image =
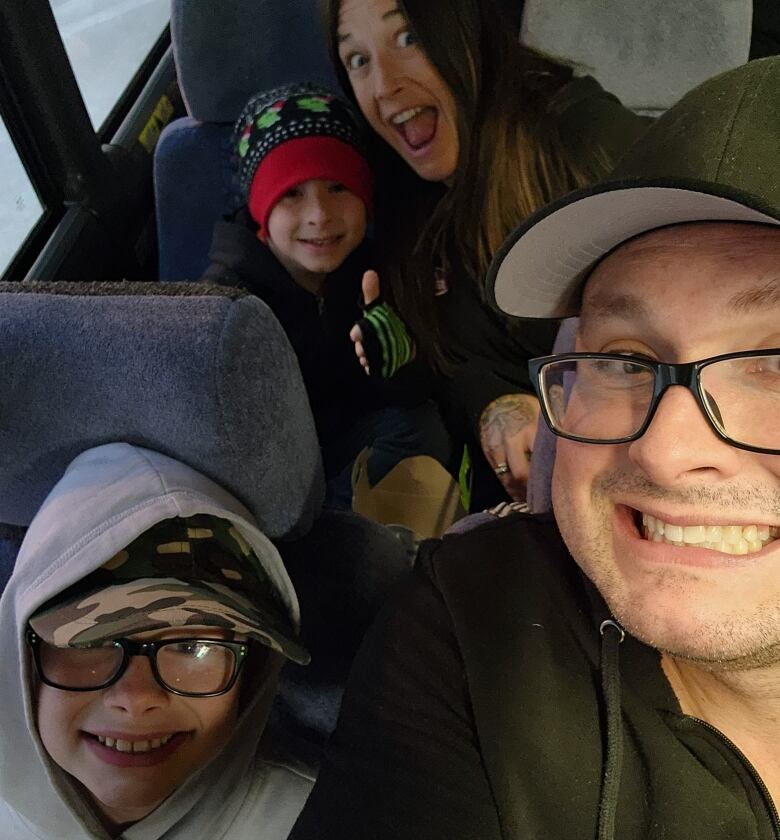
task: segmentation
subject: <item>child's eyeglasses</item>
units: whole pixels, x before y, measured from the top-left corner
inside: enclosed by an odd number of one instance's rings
[[[27,629],[26,640],[32,651],[36,672],[43,683],[57,689],[82,692],[104,689],[118,681],[126,670],[132,656],[147,656],[154,676],[161,686],[173,694],[194,697],[209,697],[224,694],[232,688],[249,651],[249,643],[195,638],[166,639],[144,642],[121,638],[93,647],[57,647],[44,642],[33,630]]]

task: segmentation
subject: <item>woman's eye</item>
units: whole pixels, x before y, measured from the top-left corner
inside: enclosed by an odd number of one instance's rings
[[[367,63],[367,58],[363,54],[357,53],[351,53],[344,58],[343,61],[344,65],[348,71],[353,71],[359,69]]]
[[[291,188],[283,194],[282,199],[294,199],[300,197],[301,191],[297,188]]]
[[[330,186],[330,193],[341,193],[346,191],[348,189],[341,183],[335,183]]]
[[[396,42],[399,47],[407,47],[413,45],[417,43],[417,39],[412,32],[408,30],[405,30],[397,35]]]

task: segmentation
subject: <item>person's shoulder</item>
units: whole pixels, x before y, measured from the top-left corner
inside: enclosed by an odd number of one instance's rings
[[[502,503],[483,512],[470,515],[457,522],[447,531],[442,539],[442,546],[460,549],[473,543],[480,544],[508,541],[517,546],[525,544],[529,540],[549,544],[551,548],[561,546],[561,541],[554,515],[550,513],[530,513],[525,505],[516,503]]]
[[[566,83],[561,85],[555,93],[548,101],[547,108],[548,112],[554,115],[562,115],[579,106],[589,106],[596,102],[602,102],[606,101],[619,104],[618,98],[604,89],[594,77],[587,75],[582,76],[572,76]]]
[[[553,514],[531,514],[508,505],[469,517],[445,535],[442,540],[423,545],[420,560],[421,567],[437,586],[458,579],[462,580],[477,576],[483,580],[505,580],[509,578],[527,578],[530,569],[536,578],[557,577],[563,572],[567,574],[576,566],[562,541]]]
[[[547,106],[547,113],[556,123],[562,140],[568,145],[573,146],[580,152],[599,149],[606,155],[606,160],[600,161],[602,169],[610,169],[636,140],[642,135],[652,122],[651,118],[637,114],[622,104],[618,97],[603,88],[594,77],[586,76],[575,76],[550,99]]]

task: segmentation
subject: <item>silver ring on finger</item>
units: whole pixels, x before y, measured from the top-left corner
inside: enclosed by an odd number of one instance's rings
[[[510,471],[508,466],[506,462],[501,462],[494,467],[494,472],[497,477],[500,477],[506,474]]]

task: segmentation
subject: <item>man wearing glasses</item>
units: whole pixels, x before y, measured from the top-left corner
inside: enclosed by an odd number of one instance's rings
[[[252,524],[249,514],[232,496],[187,466],[155,452],[116,442],[89,450],[74,460],[29,527],[11,578],[0,602],[3,614],[3,710],[0,736],[4,798],[0,800],[0,836],[5,840],[100,838],[224,838],[231,840],[284,840],[310,789],[311,778],[266,756],[260,743],[284,658],[306,664],[309,656],[297,641],[298,601],[275,546]],[[39,789],[20,789],[13,779],[14,767],[19,778],[41,778]]]
[[[579,317],[575,350],[531,362],[545,419],[558,440],[552,488],[554,516],[517,514],[444,540],[407,590],[376,624],[359,658],[321,777],[293,832],[295,840],[345,838],[625,840],[756,840],[780,835],[780,590],[780,59],[765,59],[710,80],[671,109],[632,150],[609,182],[569,195],[519,228],[497,255],[491,271],[495,301],[504,312],[523,318]]]

